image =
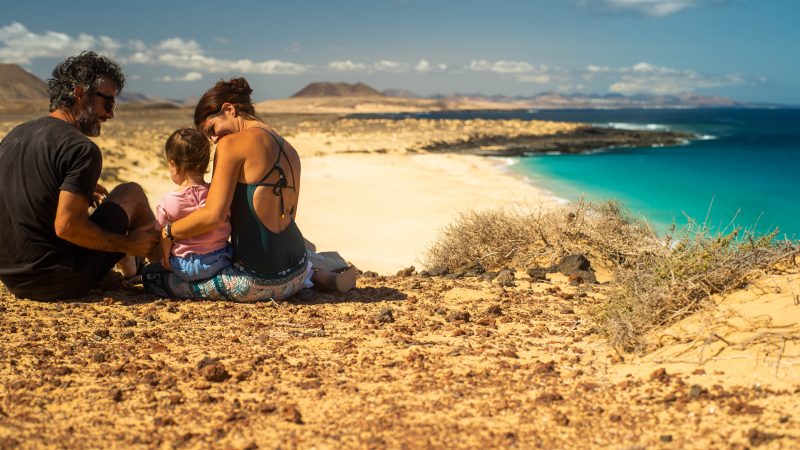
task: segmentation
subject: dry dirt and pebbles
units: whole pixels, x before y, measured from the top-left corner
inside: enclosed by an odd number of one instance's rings
[[[572,285],[553,275],[534,283],[521,271],[503,286],[481,278],[425,277],[408,270],[396,277],[361,276],[355,290],[343,295],[303,291],[290,302],[245,304],[156,299],[138,290],[104,289],[79,302],[41,303],[18,299],[2,289],[0,300],[0,448],[488,448],[493,447],[546,448],[797,448],[799,414],[789,406],[799,394],[795,391],[687,383],[688,373],[669,373],[663,370],[615,381],[607,369],[618,359],[589,326],[588,313],[603,298],[608,285]]]

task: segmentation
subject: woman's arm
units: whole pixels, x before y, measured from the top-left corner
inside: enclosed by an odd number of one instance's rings
[[[214,172],[205,206],[196,210],[185,217],[173,223],[171,229],[173,237],[177,240],[193,237],[213,230],[221,226],[228,218],[237,180],[244,161],[243,153],[238,149],[237,145],[241,141],[235,136],[230,136],[226,139],[222,139],[217,145]]]

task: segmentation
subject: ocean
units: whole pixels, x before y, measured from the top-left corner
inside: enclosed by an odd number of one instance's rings
[[[620,128],[688,131],[699,136],[684,146],[605,149],[582,155],[552,154],[514,158],[510,169],[561,198],[571,200],[583,196],[589,200],[617,199],[635,214],[643,216],[663,233],[674,223],[680,227],[690,217],[719,231],[729,231],[737,225],[764,233],[778,227],[781,237],[800,239],[800,175],[800,109],[722,109],[555,110],[442,112],[419,114],[387,114],[387,118],[508,119],[568,121]]]

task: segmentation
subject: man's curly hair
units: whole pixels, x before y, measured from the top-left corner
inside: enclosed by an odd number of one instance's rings
[[[91,95],[95,93],[103,79],[114,82],[118,94],[124,86],[125,78],[119,65],[113,61],[92,51],[85,51],[76,56],[70,57],[57,65],[52,73],[52,78],[48,80],[48,91],[50,98],[50,111],[68,108],[75,104],[73,89],[77,86],[82,86]]]

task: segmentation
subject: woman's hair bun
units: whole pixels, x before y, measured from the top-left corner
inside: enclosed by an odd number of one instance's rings
[[[241,94],[247,95],[249,96],[253,91],[246,79],[242,77],[237,78],[232,78],[227,81],[221,81],[217,83],[218,86],[221,85],[225,86],[237,91]]]

